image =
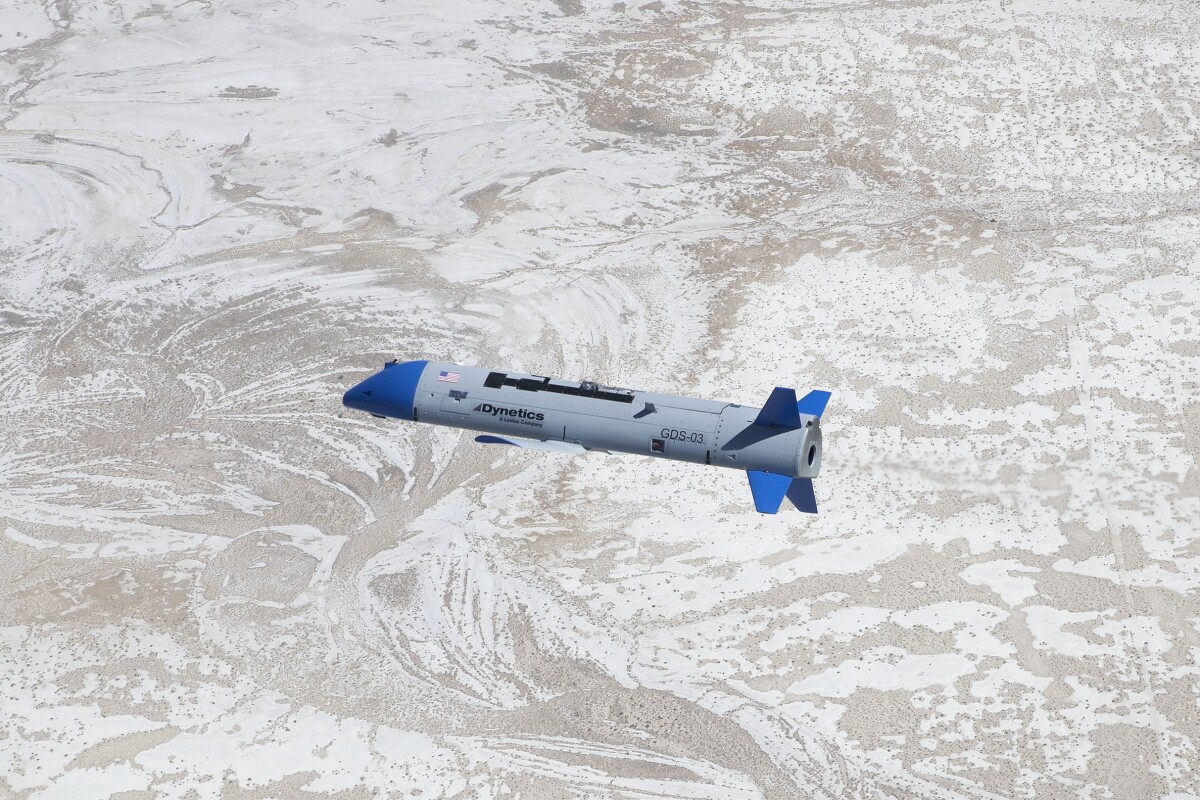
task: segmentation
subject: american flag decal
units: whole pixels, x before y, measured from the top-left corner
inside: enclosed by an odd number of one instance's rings
[[[436,381],[450,383],[458,383],[460,376],[460,374],[456,372],[440,371]]]

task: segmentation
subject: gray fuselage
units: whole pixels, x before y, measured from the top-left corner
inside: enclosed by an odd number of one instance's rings
[[[630,453],[745,470],[757,470],[793,477],[814,478],[820,470],[822,436],[818,417],[801,414],[801,428],[770,427],[754,424],[760,409],[735,404],[555,380],[526,374],[493,372],[482,368],[428,361],[417,378],[412,403],[412,420],[499,435],[577,444],[589,450]]]

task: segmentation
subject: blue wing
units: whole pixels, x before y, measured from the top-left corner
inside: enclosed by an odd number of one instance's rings
[[[512,437],[504,437],[492,435],[482,435],[475,437],[475,441],[484,444],[504,444],[526,449],[533,449],[559,453],[576,454],[586,453],[586,449],[577,443],[552,440],[529,440]]]

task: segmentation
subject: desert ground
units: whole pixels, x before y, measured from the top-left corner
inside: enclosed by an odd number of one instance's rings
[[[2,0],[0,17],[0,797],[16,800],[264,798],[675,798],[725,800],[816,798],[1191,798],[1200,790],[1200,6],[1151,0],[723,2],[199,0]],[[465,432],[373,418],[341,407],[341,392],[391,360],[424,358],[758,405],[775,385],[830,389],[818,515],[754,513],[743,473],[595,452],[576,458],[478,444]]]

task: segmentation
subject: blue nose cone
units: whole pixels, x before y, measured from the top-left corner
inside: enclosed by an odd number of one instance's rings
[[[377,415],[412,420],[414,416],[413,406],[418,383],[428,361],[422,360],[386,365],[384,369],[351,388],[343,395],[343,404],[347,407]]]

